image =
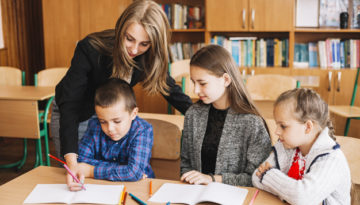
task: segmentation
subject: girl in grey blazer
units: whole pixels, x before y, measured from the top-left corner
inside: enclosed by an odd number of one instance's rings
[[[181,153],[181,180],[193,184],[207,184],[211,182],[222,182],[227,184],[245,186],[252,186],[251,176],[254,171],[269,154],[271,150],[271,145],[267,127],[264,121],[251,99],[244,85],[239,71],[231,55],[223,47],[215,45],[209,45],[199,50],[192,58],[190,64],[190,71],[191,79],[194,83],[195,92],[199,97],[199,101],[187,110],[185,117]]]

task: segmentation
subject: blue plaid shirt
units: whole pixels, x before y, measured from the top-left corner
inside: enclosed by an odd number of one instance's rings
[[[102,130],[98,118],[93,118],[89,120],[88,128],[80,142],[79,147],[79,154],[78,161],[86,163],[95,166],[94,171],[94,178],[99,179],[105,179],[115,181],[136,181],[141,179],[144,173],[151,178],[155,178],[154,173],[150,165],[151,151],[153,144],[153,130],[151,124],[140,118],[136,117],[132,122],[130,130],[124,137],[117,141],[114,141],[107,136]]]

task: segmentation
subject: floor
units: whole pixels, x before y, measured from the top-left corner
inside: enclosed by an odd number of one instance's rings
[[[15,162],[22,158],[23,154],[23,139],[5,138],[0,137],[0,164],[6,164]],[[15,168],[4,169],[0,169],[0,185],[1,185],[34,168],[35,160],[35,140],[28,140],[28,156],[26,161],[23,167],[19,171]],[[51,139],[49,141],[50,153],[55,153],[54,143]],[[51,166],[58,166],[55,161],[51,161]]]

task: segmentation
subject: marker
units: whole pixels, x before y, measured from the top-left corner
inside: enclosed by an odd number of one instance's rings
[[[170,205],[170,202],[167,202],[166,205]]]
[[[66,164],[63,165],[68,172],[73,178],[76,182],[81,184],[83,189],[86,190],[86,188],[85,188],[83,183],[80,182],[78,178],[74,175]]]
[[[129,194],[132,198],[133,199],[139,204],[142,205],[147,205],[147,204],[137,197],[130,193]]]
[[[127,192],[125,192],[123,203],[123,205],[125,205],[127,194]]]

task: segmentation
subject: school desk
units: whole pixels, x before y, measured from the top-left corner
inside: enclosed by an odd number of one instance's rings
[[[59,168],[43,166],[40,166],[0,186],[0,204],[11,204],[13,205],[22,204],[23,202],[37,184],[65,184],[65,174],[66,170],[63,168]],[[148,204],[159,204],[157,203],[149,203],[146,201],[150,198],[149,193],[149,182],[152,180],[153,190],[153,194],[157,191],[163,183],[180,183],[182,182],[168,180],[156,179],[146,179],[135,182],[113,182],[102,180],[86,179],[84,184],[122,184],[126,186],[126,191],[133,194]],[[255,200],[253,205],[262,205],[264,204],[271,205],[286,204],[282,202],[275,196],[263,191],[260,191]],[[251,187],[252,188],[247,188],[249,191],[246,199],[243,205],[248,205],[256,189]],[[131,197],[127,196],[126,205],[137,205],[137,203],[131,199]]]
[[[21,138],[40,139],[40,131],[38,115],[38,101],[47,99],[54,95],[54,87],[46,87],[24,86],[0,86],[0,136],[7,137]],[[42,159],[40,157],[40,163],[42,163]]]

